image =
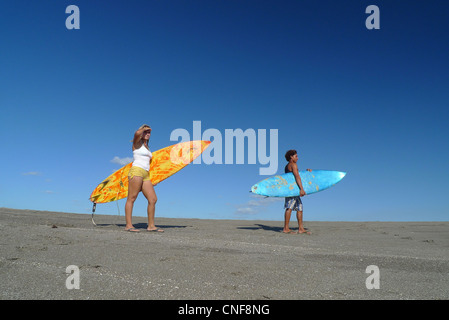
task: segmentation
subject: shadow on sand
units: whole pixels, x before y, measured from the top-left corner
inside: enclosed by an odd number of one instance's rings
[[[274,226],[270,226],[261,224],[255,224],[255,227],[239,227],[236,229],[249,230],[261,230],[276,232],[281,232],[283,231],[283,227]]]
[[[184,225],[159,225],[158,223],[157,227],[162,229],[181,228],[185,228],[188,226]],[[109,227],[113,226],[121,228],[125,228],[125,224],[112,224],[114,223],[108,224],[101,224],[97,223],[97,226],[100,227]],[[133,223],[134,227],[138,229],[146,229],[148,225],[147,223]]]

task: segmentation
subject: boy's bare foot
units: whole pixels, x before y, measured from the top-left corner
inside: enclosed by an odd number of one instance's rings
[[[161,229],[156,227],[157,228],[151,229],[147,229],[147,232],[157,232],[162,233],[165,231]]]

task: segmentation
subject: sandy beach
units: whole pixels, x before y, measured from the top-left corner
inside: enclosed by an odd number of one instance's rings
[[[124,232],[124,217],[115,215],[95,215],[97,227],[93,226],[90,215],[0,208],[1,247],[0,264],[0,300],[21,299],[119,299],[194,300],[213,299],[266,300],[315,299],[321,300],[362,299],[386,300],[407,299],[449,299],[449,222],[321,222],[305,221],[305,225],[313,235],[282,234],[282,221],[211,220],[156,218],[156,224],[166,230],[163,234],[143,232],[137,233]],[[79,289],[67,289],[66,282],[71,273],[66,273],[67,266],[76,266],[79,270]],[[368,266],[377,266],[379,288],[367,289],[367,278],[377,275],[366,272]],[[146,227],[146,217],[134,217],[134,225],[143,231]],[[293,219],[291,227],[298,227]],[[368,283],[376,283],[370,278]]]

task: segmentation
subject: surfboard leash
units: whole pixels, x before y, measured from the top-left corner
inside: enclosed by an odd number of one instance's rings
[[[94,226],[98,226],[97,225],[94,220],[94,215],[96,208],[96,204],[98,204],[94,202],[93,205],[92,211],[92,215],[91,219]]]

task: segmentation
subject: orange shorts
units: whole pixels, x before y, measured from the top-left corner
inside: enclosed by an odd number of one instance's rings
[[[132,166],[128,174],[128,179],[130,180],[135,176],[142,177],[143,179],[143,181],[148,181],[150,180],[150,176],[149,172],[142,168],[136,166]]]

